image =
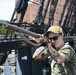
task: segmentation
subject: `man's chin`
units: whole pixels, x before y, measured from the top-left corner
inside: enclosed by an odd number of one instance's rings
[[[55,45],[55,48],[58,49],[59,47],[59,45]]]

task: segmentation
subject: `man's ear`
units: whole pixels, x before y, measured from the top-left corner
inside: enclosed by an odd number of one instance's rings
[[[64,38],[64,35],[63,32],[61,36]]]

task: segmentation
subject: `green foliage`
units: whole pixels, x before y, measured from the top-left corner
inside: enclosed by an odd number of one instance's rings
[[[6,28],[2,27],[0,27],[0,34],[5,34],[7,30]]]
[[[2,25],[0,25],[0,34],[5,34],[7,30],[6,28],[2,27]],[[9,21],[6,20],[2,20],[2,21],[9,22]],[[1,20],[0,20],[1,21]]]

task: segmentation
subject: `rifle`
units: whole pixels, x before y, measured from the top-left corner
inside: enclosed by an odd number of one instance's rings
[[[2,25],[7,29],[14,30],[14,31],[26,34],[37,38],[38,37],[39,37],[37,33],[32,32],[25,29],[17,26],[18,25],[13,25],[3,21],[0,21],[1,26]]]
[[[0,21],[0,25],[1,24],[7,29],[13,30],[17,32],[26,34],[37,38],[40,36],[38,34],[27,30],[22,28],[15,25],[10,24],[6,22]],[[35,47],[42,46],[46,46],[47,44],[47,42],[44,42],[40,44],[37,44],[36,42],[28,40],[26,37],[20,34],[18,34],[24,41],[26,43],[31,46]],[[65,36],[64,39],[66,41],[70,41],[68,42],[72,41],[76,41],[76,36]],[[33,42],[34,42],[34,43],[33,44]]]

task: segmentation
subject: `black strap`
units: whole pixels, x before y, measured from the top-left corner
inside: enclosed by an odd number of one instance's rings
[[[52,54],[47,47],[46,51],[48,52],[49,56],[51,56],[57,63],[57,60]]]

